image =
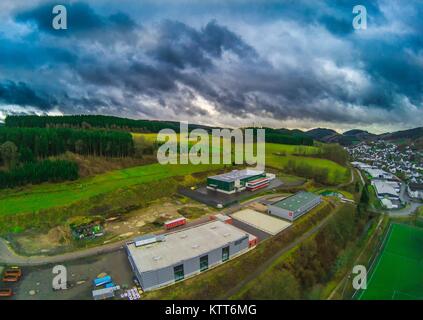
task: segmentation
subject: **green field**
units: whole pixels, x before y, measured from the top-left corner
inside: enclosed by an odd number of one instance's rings
[[[164,179],[175,176],[183,176],[197,172],[208,171],[222,167],[218,165],[168,165],[152,164],[150,165],[140,166],[127,169],[113,171],[95,176],[71,182],[56,184],[46,184],[29,187],[25,187],[22,191],[12,190],[2,190],[0,197],[0,215],[14,214],[19,213],[30,212],[53,207],[67,205],[76,201],[89,198],[93,196],[115,190],[122,187]]]
[[[382,252],[377,259],[368,280],[367,289],[361,292],[358,297],[361,300],[368,300],[381,299],[386,300],[423,299],[423,229],[412,226],[401,224],[392,224],[388,232]]]
[[[314,157],[312,155],[316,155],[320,152],[320,148],[315,146],[289,145],[270,143],[266,143],[265,157],[266,165],[278,169],[283,170],[287,165],[289,161],[293,161],[298,164],[306,164],[317,169],[327,168],[329,171],[329,181],[333,184],[339,184],[347,182],[346,174],[348,169],[332,161],[325,159]],[[135,140],[144,137],[148,141],[152,142],[157,138],[157,134],[133,134]],[[211,153],[214,149],[210,138],[210,147],[209,152]],[[257,149],[255,144],[253,148],[255,154]],[[191,147],[194,143],[192,140],[189,144]],[[235,148],[233,157],[235,156],[237,149]],[[217,147],[219,153],[221,148]]]
[[[266,165],[278,169],[283,170],[287,166],[289,161],[291,160],[298,164],[305,164],[309,165],[314,168],[319,169],[327,168],[329,171],[329,179],[332,184],[339,184],[347,182],[348,180],[346,176],[348,169],[332,161],[325,159],[309,157],[289,155],[284,156],[280,156],[272,154],[268,154],[266,151]]]
[[[123,187],[150,182],[177,176],[183,176],[198,172],[211,171],[222,167],[222,165],[171,165],[163,166],[158,163],[125,169],[112,171],[92,177],[84,178],[72,182],[58,183],[47,183],[35,186],[27,186],[22,188],[2,190],[0,194],[0,215],[34,212],[43,209],[63,206],[101,194],[113,191]],[[333,182],[340,183],[346,179],[344,174],[347,169],[329,160],[309,157],[319,152],[319,148],[310,146],[296,146],[267,143],[266,148],[266,165],[283,170],[290,159],[299,162],[305,162],[315,168],[329,168],[329,176]],[[156,138],[157,134],[133,134],[136,144],[138,139],[144,139],[149,142],[153,142]],[[292,154],[302,154],[308,156],[297,156]],[[278,155],[280,153],[285,155]]]

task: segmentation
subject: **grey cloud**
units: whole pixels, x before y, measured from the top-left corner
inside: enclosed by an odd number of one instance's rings
[[[26,83],[20,82],[17,83],[12,81],[4,81],[0,83],[0,101],[4,104],[16,105],[25,106],[33,106],[38,108],[41,110],[49,110],[53,108],[58,102],[52,97],[45,94],[41,94],[29,87]]]
[[[300,1],[300,11],[295,11],[291,5],[274,5],[274,12],[266,5],[255,4],[256,11],[271,12],[269,23],[265,15],[262,20],[252,20],[252,27],[237,22],[208,19],[195,27],[184,22],[167,19],[149,23],[144,20],[142,26],[127,13],[110,10],[111,14],[99,14],[95,8],[79,2],[72,4],[71,9],[81,19],[66,37],[59,38],[55,54],[50,36],[46,39],[39,34],[51,35],[46,17],[46,5],[20,12],[16,17],[17,23],[34,23],[38,29],[31,35],[37,46],[37,53],[47,52],[46,56],[34,54],[31,63],[40,59],[36,66],[42,66],[49,60],[53,66],[66,64],[57,71],[64,94],[56,87],[52,90],[44,70],[39,71],[40,76],[31,78],[40,92],[33,90],[33,99],[14,98],[4,93],[2,101],[15,99],[16,104],[31,103],[45,109],[56,103],[64,112],[106,112],[132,115],[137,114],[160,117],[172,112],[177,116],[189,118],[195,116],[206,117],[213,121],[213,116],[192,102],[199,96],[211,103],[217,111],[214,117],[248,118],[252,116],[282,120],[293,119],[307,119],[347,124],[362,123],[371,124],[381,120],[394,121],[392,115],[397,111],[398,121],[419,121],[409,109],[421,110],[423,103],[423,68],[418,59],[409,59],[410,54],[420,55],[423,45],[418,20],[409,18],[414,33],[399,36],[395,34],[360,34],[351,30],[351,3],[343,1],[337,3]],[[275,27],[262,28],[270,34],[263,33],[261,37],[274,36],[275,43],[262,42],[247,35],[253,29],[257,29],[278,19],[290,21],[287,25],[275,23]],[[376,27],[382,27],[390,21],[375,3],[365,1]],[[13,51],[0,53],[6,58],[0,67],[14,67]],[[323,71],[320,60],[331,61],[333,69]],[[0,47],[13,48],[7,40],[0,37]],[[365,80],[350,78],[349,71],[354,71]],[[407,99],[414,106],[408,109],[404,104]],[[15,85],[25,78],[13,78]],[[20,64],[30,72],[30,64]],[[420,12],[422,7],[416,3],[415,8]],[[23,49],[30,42],[25,38]]]

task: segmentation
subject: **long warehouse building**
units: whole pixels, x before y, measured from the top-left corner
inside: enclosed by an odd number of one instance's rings
[[[218,220],[172,233],[155,237],[151,240],[143,238],[139,241],[136,240],[127,244],[126,248],[131,266],[143,290],[147,291],[171,284],[204,271],[246,251],[251,245],[256,243],[255,237],[231,225]]]
[[[251,181],[255,181],[262,178],[266,180],[266,173],[263,171],[248,169],[242,170],[234,170],[230,172],[218,175],[208,177],[207,182],[207,189],[218,191],[223,193],[230,194],[242,191],[246,189],[247,183]]]
[[[308,192],[302,191],[279,201],[268,206],[268,213],[290,221],[293,221],[309,211],[316,206],[322,202],[321,197],[315,194]]]

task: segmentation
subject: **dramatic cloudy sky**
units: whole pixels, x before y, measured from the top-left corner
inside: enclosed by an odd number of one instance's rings
[[[232,126],[258,124],[276,127],[301,128],[329,127],[339,130],[361,128],[376,132],[423,126],[423,0],[362,0],[358,1],[274,0],[130,0],[62,1],[0,0],[0,120],[10,113],[62,114],[97,113],[139,118],[185,120],[206,124]],[[52,7],[56,4],[65,4],[68,10],[68,30],[53,30],[52,25]],[[365,5],[368,12],[368,30],[354,30],[352,7],[357,4]]]

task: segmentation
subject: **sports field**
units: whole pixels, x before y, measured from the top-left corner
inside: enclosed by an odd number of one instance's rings
[[[363,290],[358,297],[361,300],[372,300],[376,299],[391,300],[410,300],[423,299],[423,228],[400,224],[392,224],[386,237],[383,250],[377,259],[368,279],[367,290]]]

